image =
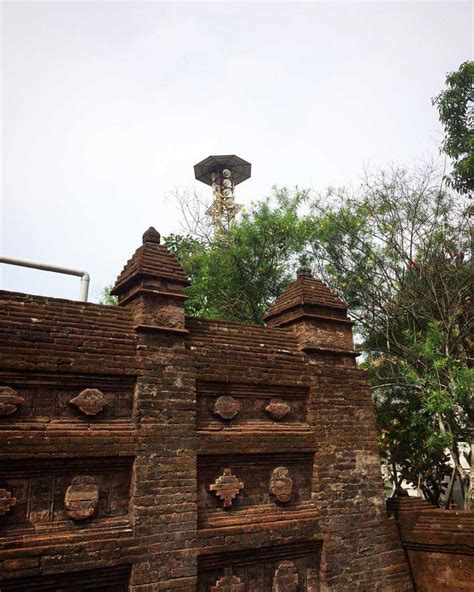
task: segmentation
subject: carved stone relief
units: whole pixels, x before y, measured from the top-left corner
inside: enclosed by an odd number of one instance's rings
[[[299,575],[295,564],[291,561],[281,561],[278,565],[273,578],[272,588],[272,592],[297,592],[299,581]]]
[[[272,471],[269,483],[269,493],[275,497],[277,501],[284,503],[288,502],[291,498],[293,490],[293,482],[289,470],[283,466],[279,466]]]
[[[241,408],[241,402],[233,397],[229,396],[220,396],[216,401],[214,405],[214,412],[222,418],[228,420],[232,419],[237,415]]]
[[[84,390],[77,396],[70,400],[70,404],[74,405],[80,409],[85,414],[89,416],[94,416],[104,409],[107,404],[107,399],[101,390],[88,388]]]
[[[209,486],[210,491],[214,491],[217,496],[223,501],[226,508],[231,507],[233,501],[239,493],[244,487],[244,483],[238,479],[235,475],[232,475],[230,468],[225,468],[223,475],[217,478],[215,482]]]
[[[279,421],[283,419],[288,415],[291,410],[290,405],[286,402],[280,399],[272,399],[265,408],[265,410],[270,417],[276,421]]]
[[[20,397],[16,391],[12,388],[7,386],[2,386],[0,389],[0,416],[6,416],[12,414],[17,410],[18,406],[22,405],[25,401],[23,397]]]
[[[1,488],[0,491],[0,516],[5,514],[10,511],[12,507],[16,506],[16,499],[8,490]]]
[[[224,572],[224,576],[218,580],[215,585],[211,587],[210,592],[245,592],[245,585],[242,581],[238,576],[232,575],[232,571],[230,568],[226,568]]]
[[[73,478],[71,485],[68,488],[65,495],[65,506],[68,513],[69,517],[75,520],[83,520],[91,517],[94,513],[97,507],[99,499],[99,490],[94,477],[90,476],[79,476]]]

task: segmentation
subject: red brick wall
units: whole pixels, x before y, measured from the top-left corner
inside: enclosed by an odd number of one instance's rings
[[[419,592],[466,592],[474,590],[474,512],[463,512],[448,510],[434,509],[429,503],[413,498],[402,498],[388,501],[388,509],[396,518],[403,546],[406,550],[416,587]]]
[[[134,592],[212,590],[292,591],[355,590],[413,590],[394,520],[386,518],[370,394],[362,372],[356,368],[346,331],[342,347],[302,350],[300,336],[292,326],[268,328],[237,323],[184,318],[179,285],[171,293],[163,282],[142,280],[154,272],[153,253],[156,248],[170,275],[174,269],[160,243],[147,244],[136,257],[146,257],[145,272],[132,257],[117,289],[123,306],[105,306],[0,292],[0,444],[0,589],[5,590],[130,590]],[[165,300],[166,314],[152,313]],[[341,328],[340,311],[334,332]],[[134,273],[140,275],[140,282],[134,286]],[[332,325],[324,324],[325,337]]]

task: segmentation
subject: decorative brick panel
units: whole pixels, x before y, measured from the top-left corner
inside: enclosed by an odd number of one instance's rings
[[[77,458],[68,460],[34,461],[5,461],[0,464],[0,480],[16,499],[16,503],[9,513],[0,519],[0,529],[14,537],[17,533],[48,528],[67,530],[75,528],[70,519],[80,519],[91,518],[87,522],[88,526],[97,527],[101,524],[108,524],[128,516],[130,495],[132,459],[104,458]],[[89,504],[81,518],[79,508],[79,499],[85,500],[84,496],[79,498],[78,493],[90,489]]]
[[[310,592],[318,591],[319,574],[321,554],[321,542],[307,542],[256,549],[251,554],[247,551],[233,554],[225,553],[200,557],[198,592],[207,592],[211,590],[230,590],[234,589],[224,586],[242,586],[238,590],[251,590],[257,592],[295,592],[299,590]]]
[[[135,381],[134,377],[120,376],[100,376],[68,375],[58,376],[43,372],[37,372],[25,374],[18,372],[8,372],[0,369],[0,381],[8,382],[22,398],[15,413],[7,417],[0,415],[0,426],[6,426],[14,422],[49,422],[56,420],[84,423],[90,422],[97,423],[113,420],[126,420],[131,418],[133,409],[133,396]],[[95,392],[95,401],[94,406],[84,398],[86,393]],[[81,410],[81,400],[83,406],[88,412]],[[100,402],[98,393],[101,393]]]
[[[254,518],[257,513],[269,515],[276,512],[285,518],[285,509],[291,512],[288,517],[293,517],[296,510],[315,508],[311,503],[311,483],[313,467],[313,455],[306,453],[276,454],[246,454],[203,456],[198,456],[198,522],[201,527],[225,526],[229,520],[233,523],[248,519],[247,511],[251,511]],[[236,493],[230,498],[229,504],[221,503],[225,493],[220,494],[220,487],[233,489],[228,494]]]
[[[304,387],[273,384],[223,383],[198,381],[197,386],[197,397],[198,429],[215,431],[222,430],[247,430],[251,431],[260,430],[274,431],[275,429],[286,430],[290,428],[294,430],[304,430],[309,428],[306,420],[307,402],[309,389]],[[218,409],[227,403],[224,413]]]

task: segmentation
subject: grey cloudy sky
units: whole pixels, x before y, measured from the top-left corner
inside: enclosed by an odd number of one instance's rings
[[[437,153],[442,131],[430,99],[443,88],[445,75],[473,56],[473,6],[471,2],[333,2],[301,3],[183,2],[2,2],[2,140],[1,253],[89,270],[94,290],[111,283],[141,241],[141,233],[152,224],[163,234],[179,230],[179,215],[167,194],[177,186],[195,186],[192,165],[210,154],[234,153],[253,163],[253,177],[237,188],[238,201],[247,204],[268,194],[273,184],[323,189],[327,185],[355,184],[364,166],[392,162],[408,163]],[[78,297],[79,279],[0,265],[0,286],[4,289],[69,298]]]

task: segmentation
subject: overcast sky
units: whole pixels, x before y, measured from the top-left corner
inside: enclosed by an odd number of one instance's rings
[[[443,88],[445,75],[473,56],[473,6],[471,2],[382,2],[245,3],[239,2],[186,3],[176,2],[2,2],[2,137],[1,254],[87,269],[91,273],[93,293],[112,282],[140,243],[143,231],[152,224],[163,234],[179,230],[179,214],[167,194],[176,187],[198,187],[192,165],[211,154],[237,154],[253,164],[252,178],[237,187],[237,201],[247,204],[268,194],[274,184],[322,189],[328,185],[356,184],[364,166],[397,162],[406,164],[437,153],[442,131],[430,99]],[[0,265],[0,288],[75,299],[79,292],[79,279]]]

